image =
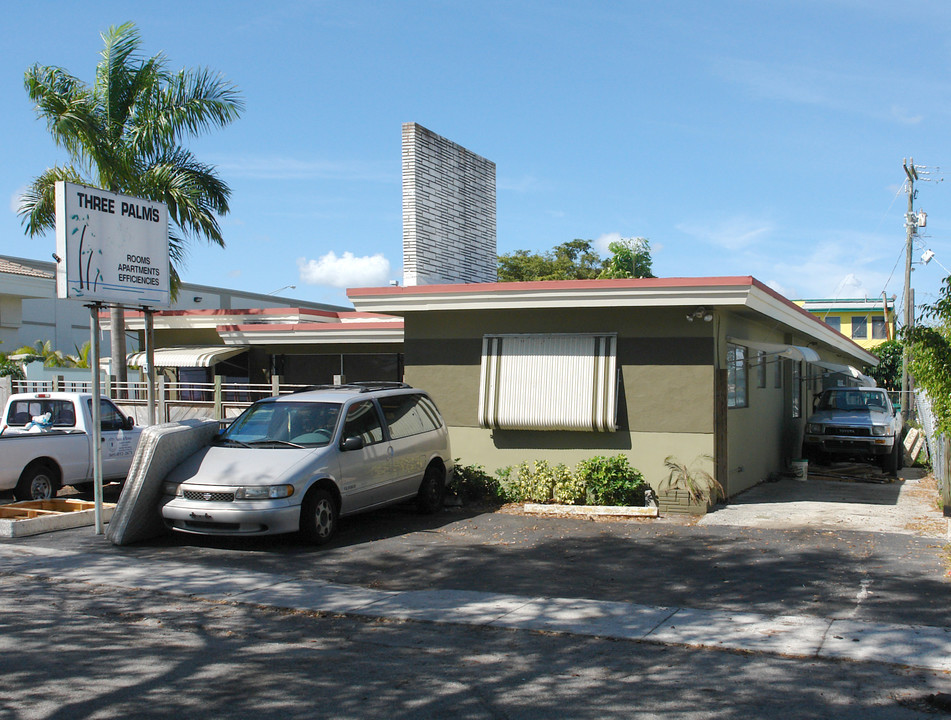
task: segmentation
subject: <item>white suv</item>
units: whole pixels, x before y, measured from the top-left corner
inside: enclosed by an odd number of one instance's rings
[[[436,407],[426,393],[399,382],[332,386],[255,402],[211,443],[175,468],[164,481],[161,512],[167,526],[181,532],[221,535],[264,535],[299,531],[309,542],[322,545],[334,535],[340,517],[415,498],[419,511],[435,513],[442,505],[446,482],[453,468],[448,431]]]

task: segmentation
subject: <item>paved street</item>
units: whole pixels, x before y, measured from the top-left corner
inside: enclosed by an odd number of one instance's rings
[[[201,710],[204,716],[399,717],[752,717],[933,717],[926,695],[951,691],[947,670],[949,588],[943,539],[896,533],[874,533],[823,527],[769,528],[644,521],[610,522],[451,510],[431,518],[398,508],[344,521],[338,539],[318,551],[289,538],[231,541],[174,536],[120,549],[85,528],[1,541],[0,681],[9,717],[78,717],[117,717],[135,713],[159,717]]]

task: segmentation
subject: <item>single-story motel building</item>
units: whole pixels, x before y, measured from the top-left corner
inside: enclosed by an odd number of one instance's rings
[[[489,471],[534,459],[571,465],[590,456],[624,454],[655,488],[666,478],[665,460],[669,455],[690,466],[708,456],[707,465],[730,497],[786,469],[800,454],[802,432],[815,395],[825,386],[855,382],[856,369],[878,364],[875,356],[755,278],[745,277],[669,278],[465,284],[350,289],[347,294],[358,311],[403,317],[404,381],[427,390],[440,408],[450,429],[453,452],[464,464],[482,465]]]
[[[667,476],[666,457],[711,471],[730,497],[786,469],[800,454],[802,433],[815,394],[827,386],[862,383],[861,370],[878,363],[873,354],[751,276],[421,285],[349,289],[353,312],[296,309],[166,311],[154,313],[157,367],[200,365],[209,376],[222,373],[260,383],[280,376],[282,382],[325,384],[339,377],[354,380],[401,380],[430,392],[450,429],[453,454],[463,465],[481,465],[489,472],[535,459],[572,466],[592,456],[624,454],[656,489]],[[144,324],[140,313],[126,312],[128,328],[141,331]],[[684,507],[661,495],[662,504],[673,510],[704,510]]]

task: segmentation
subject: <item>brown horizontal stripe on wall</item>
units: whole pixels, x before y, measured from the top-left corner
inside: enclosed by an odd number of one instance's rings
[[[619,366],[642,365],[714,365],[714,338],[641,338],[619,337],[617,361]]]

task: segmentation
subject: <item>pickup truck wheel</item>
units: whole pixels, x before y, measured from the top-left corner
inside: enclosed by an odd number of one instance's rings
[[[902,456],[902,444],[896,439],[891,452],[882,458],[882,467],[883,471],[892,476],[896,476],[901,466]]]
[[[304,539],[315,545],[321,545],[327,543],[337,531],[339,513],[336,502],[329,491],[321,489],[314,489],[306,495],[301,507],[300,532]]]
[[[45,464],[36,464],[26,467],[14,491],[16,501],[43,500],[54,498],[59,488],[56,473]]]

